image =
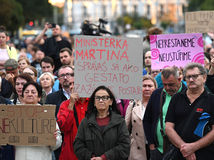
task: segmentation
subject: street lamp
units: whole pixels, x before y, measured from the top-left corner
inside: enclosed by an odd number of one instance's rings
[[[65,0],[48,0],[48,2],[52,5],[54,9],[53,10],[53,15],[54,23],[56,23],[57,25],[58,21],[58,14],[57,7],[60,8],[62,8],[64,6]]]

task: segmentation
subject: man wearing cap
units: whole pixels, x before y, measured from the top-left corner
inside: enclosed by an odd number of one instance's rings
[[[61,65],[60,59],[59,57],[59,53],[61,49],[66,47],[70,49],[72,49],[71,45],[68,41],[68,40],[63,37],[62,37],[61,33],[61,29],[59,25],[55,24],[52,24],[46,23],[44,28],[42,32],[36,37],[35,42],[36,43],[40,44],[41,49],[45,54],[45,56],[49,56],[52,58],[53,58],[55,66],[55,70],[58,70]],[[53,29],[52,30],[52,37],[48,38],[45,40],[43,39],[44,35],[49,28]]]
[[[18,75],[18,63],[16,60],[12,59],[9,59],[5,62],[4,66],[6,73],[6,74],[5,78],[2,78],[1,81],[0,96],[2,96],[6,98],[10,98],[11,94],[12,94],[13,86],[13,78]]]

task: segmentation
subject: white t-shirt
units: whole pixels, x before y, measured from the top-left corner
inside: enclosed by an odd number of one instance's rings
[[[7,49],[0,49],[0,61],[5,61],[9,59],[9,55],[8,54]]]

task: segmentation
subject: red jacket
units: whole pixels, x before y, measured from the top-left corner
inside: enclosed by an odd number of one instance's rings
[[[65,100],[60,106],[59,111],[57,115],[57,121],[59,125],[60,129],[64,134],[64,139],[61,150],[60,157],[59,159],[62,160],[78,160],[73,150],[73,143],[77,133],[77,129],[76,122],[74,115],[74,111],[73,110],[69,110],[68,107],[70,100]],[[81,101],[77,101],[75,104],[75,106],[77,113],[78,120],[79,124],[85,116],[85,113],[87,109],[89,99],[87,98],[82,104]]]

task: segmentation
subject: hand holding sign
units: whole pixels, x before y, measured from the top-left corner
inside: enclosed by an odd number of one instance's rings
[[[75,103],[79,98],[79,97],[78,93],[74,92],[74,88],[73,87],[72,92],[70,96],[70,104],[68,105],[68,109],[73,110],[74,105]]]

